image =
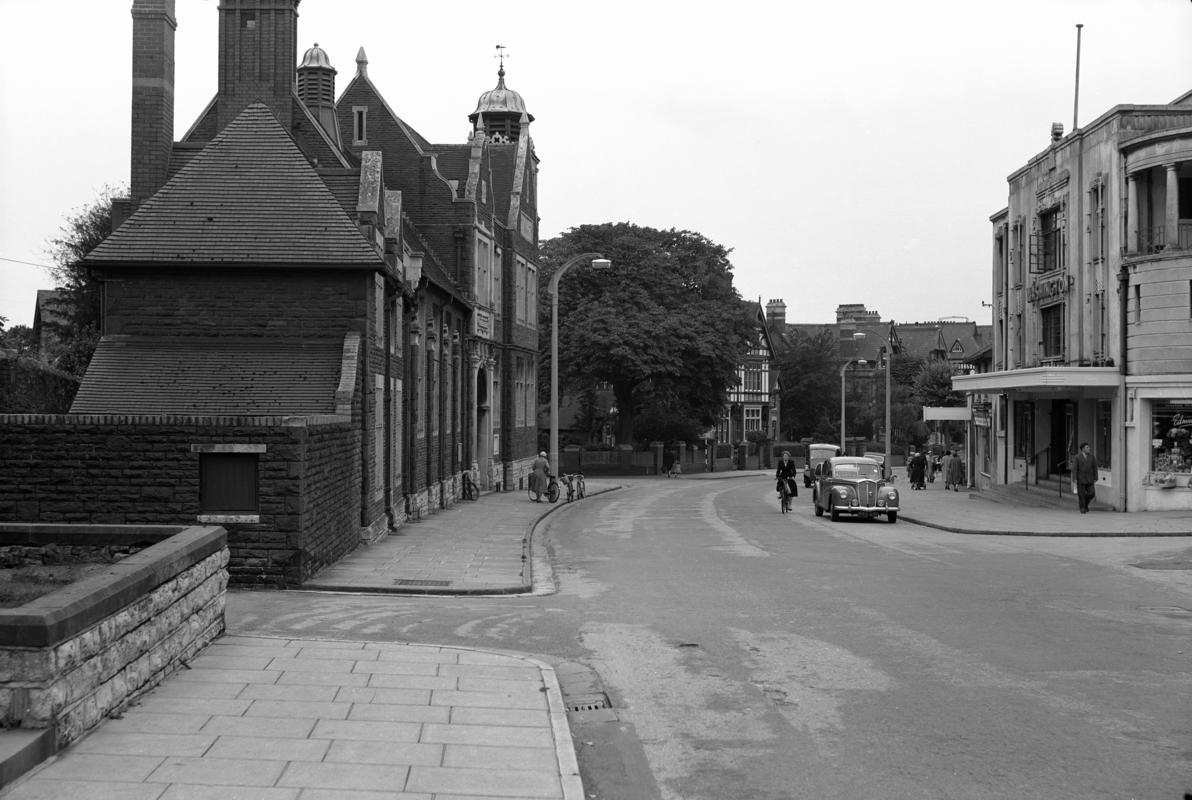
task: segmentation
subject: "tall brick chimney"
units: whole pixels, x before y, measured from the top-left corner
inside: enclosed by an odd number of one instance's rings
[[[786,322],[786,306],[783,300],[779,299],[771,299],[766,305],[766,317],[768,325],[772,328],[782,328]]]
[[[300,0],[221,0],[219,8],[218,127],[220,131],[248,105],[259,100],[268,106],[287,130],[291,127],[297,58],[297,10]]]
[[[132,9],[133,31],[130,195],[133,208],[156,193],[166,181],[173,142],[175,47],[175,0],[134,0]]]

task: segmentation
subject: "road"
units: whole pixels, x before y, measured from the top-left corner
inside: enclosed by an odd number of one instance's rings
[[[511,650],[595,668],[615,708],[616,723],[576,726],[577,748],[590,798],[696,800],[811,798],[1179,798],[1192,789],[1192,572],[1170,568],[1172,553],[1189,554],[1186,540],[1060,539],[959,535],[899,522],[815,519],[805,490],[789,515],[780,515],[770,479],[644,481],[553,514],[538,538],[554,565],[558,592],[505,598],[428,598],[235,591],[229,595],[229,628],[235,632],[428,642]]]

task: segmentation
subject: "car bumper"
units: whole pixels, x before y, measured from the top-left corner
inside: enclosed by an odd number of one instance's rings
[[[895,505],[864,506],[852,505],[840,505],[835,507],[838,512],[845,513],[877,514],[900,511],[899,507],[896,503]]]

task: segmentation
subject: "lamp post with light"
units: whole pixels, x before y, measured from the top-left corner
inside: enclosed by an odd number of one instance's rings
[[[611,261],[599,253],[589,252],[572,257],[554,272],[550,280],[548,290],[551,297],[551,370],[550,426],[549,461],[552,469],[559,473],[558,448],[558,437],[559,423],[558,419],[559,397],[558,368],[558,284],[563,275],[571,268],[586,261],[595,269],[607,269],[611,267]]]
[[[840,372],[841,380],[841,400],[840,423],[840,447],[842,456],[846,453],[845,445],[846,401],[846,393],[845,376],[847,368],[853,364],[864,365],[867,363],[865,359],[850,359],[842,365]]]
[[[891,378],[893,355],[893,347],[889,339],[878,334],[873,334],[884,342],[886,354],[885,385],[885,407],[884,411],[885,443],[885,461],[883,467],[883,476],[889,476],[892,472],[892,462],[891,397]],[[864,338],[868,334],[864,332],[854,333],[854,338]]]

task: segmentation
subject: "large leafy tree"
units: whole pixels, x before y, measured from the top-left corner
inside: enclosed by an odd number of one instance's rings
[[[49,270],[54,279],[58,297],[52,301],[51,313],[44,322],[56,342],[48,358],[58,368],[79,376],[83,374],[99,341],[101,316],[100,286],[82,260],[112,232],[112,199],[127,193],[121,187],[104,187],[95,201],[70,213],[66,218],[57,235],[49,241],[48,253],[53,263]]]
[[[784,345],[779,346],[778,367],[782,387],[781,418],[780,422],[783,435],[793,441],[808,438],[824,441],[836,441],[833,411],[839,408],[840,393],[839,384],[835,377],[839,365],[836,353],[836,340],[832,331],[826,329],[814,335],[806,334],[796,330],[788,334]]]
[[[616,397],[619,442],[690,438],[713,425],[727,403],[727,392],[737,382],[737,367],[756,333],[750,312],[733,285],[729,250],[692,231],[658,230],[627,223],[578,226],[543,244],[543,273],[540,278],[543,330],[550,320],[549,280],[554,271],[576,254],[598,251],[613,262],[612,269],[599,272],[581,267],[567,273],[559,288],[559,354],[561,386],[576,392],[607,382]],[[542,337],[542,388],[548,386],[550,336]]]

